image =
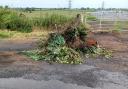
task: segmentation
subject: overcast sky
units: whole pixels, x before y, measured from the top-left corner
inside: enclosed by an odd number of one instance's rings
[[[63,7],[68,7],[68,0],[0,0],[0,5],[5,6],[5,5],[9,5],[11,7],[35,7],[50,8],[55,8],[60,7],[58,8]],[[104,1],[105,3],[105,8],[128,8],[128,0],[72,0],[72,7],[75,8],[88,7],[97,8],[101,7],[102,2]]]

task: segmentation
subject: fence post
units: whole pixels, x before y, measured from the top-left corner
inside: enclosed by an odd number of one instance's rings
[[[87,23],[87,13],[85,13],[85,15],[84,20],[86,26]]]
[[[100,28],[98,29],[102,30],[102,18],[103,12],[101,10],[100,14],[101,12],[100,17]]]
[[[82,13],[81,16],[81,23],[84,23],[84,17]]]
[[[102,21],[101,20],[102,16],[102,12],[101,11],[100,18],[100,26],[99,30],[103,30],[101,29],[102,27]]]

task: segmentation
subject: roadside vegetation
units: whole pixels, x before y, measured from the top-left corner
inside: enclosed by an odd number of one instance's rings
[[[122,31],[127,29],[128,27],[128,22],[127,21],[123,22],[117,21],[114,23],[114,28],[112,30],[113,32],[118,33],[122,32]]]
[[[33,18],[33,26],[46,28],[50,28],[55,27],[56,24],[57,26],[60,25],[64,25],[65,23],[70,21],[70,19],[71,21],[73,17],[65,16],[66,15],[52,14],[48,14],[42,17]]]
[[[39,45],[37,50],[28,51],[24,51],[23,53],[34,60],[41,60],[50,62],[54,62],[68,64],[80,64],[84,61],[82,58],[83,54],[86,58],[90,56],[97,57],[102,56],[108,58],[112,57],[111,56],[111,53],[108,51],[99,47],[97,41],[93,39],[90,39],[87,37],[88,35],[89,28],[88,28],[83,24],[80,22],[81,20],[79,13],[75,18],[75,14],[73,15],[74,14],[67,15],[67,12],[66,14],[52,13],[48,14],[47,12],[45,15],[41,15],[41,13],[39,17],[31,17],[31,18],[25,15],[25,13],[34,13],[31,11],[27,12],[23,12],[10,9],[6,8],[2,8],[4,9],[0,9],[0,21],[1,19],[0,26],[0,30],[1,28],[0,34],[0,38],[7,38],[9,37],[16,38],[19,36],[20,38],[32,36],[31,35],[37,36],[43,38],[43,40],[39,41],[38,45]],[[42,30],[39,35],[33,34],[35,33],[31,34],[32,32],[36,31],[34,28]],[[52,30],[53,33],[52,33],[48,35],[48,32],[45,34],[43,34],[45,30],[43,29],[48,29]],[[96,18],[92,16],[88,15],[87,18],[89,20],[96,20]],[[48,38],[44,40],[44,35]]]
[[[18,33],[18,34],[20,33],[24,35],[25,36],[24,34],[28,33],[29,35],[29,33],[35,31],[39,31],[39,33],[42,29],[42,33],[47,30],[53,30],[51,31],[55,30],[56,26],[60,26],[71,20],[72,20],[73,16],[64,15],[60,13],[50,13],[50,10],[49,13],[45,13],[40,16],[41,15],[36,16],[32,16],[31,17],[31,18],[27,16],[27,14],[31,14],[32,13],[34,15],[34,14],[32,11],[31,13],[29,12],[24,12],[11,9],[7,8],[0,8],[0,31],[1,29],[0,34],[0,38],[8,38],[12,37],[16,34]],[[38,14],[40,13],[39,11]]]
[[[30,24],[30,20],[27,18],[21,16],[15,11],[8,9],[0,9],[0,29],[7,29],[11,31],[15,31],[26,32],[31,32],[32,30],[32,25]]]
[[[97,21],[98,19],[94,16],[89,13],[88,12],[85,16],[86,20],[89,21]]]

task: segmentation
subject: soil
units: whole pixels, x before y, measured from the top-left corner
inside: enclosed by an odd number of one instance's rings
[[[96,58],[96,59],[92,58],[86,59],[86,61],[84,64],[80,65],[57,64],[56,63],[50,64],[47,63],[42,61],[34,61],[19,53],[19,51],[34,49],[36,48],[37,44],[36,45],[37,39],[16,40],[1,40],[0,43],[0,89],[128,89],[128,36],[126,32],[124,33],[119,34],[105,33],[97,33],[91,36],[96,39],[101,46],[105,47],[105,48],[113,51],[113,57],[110,59],[100,58]]]
[[[34,49],[35,48],[37,44],[36,43],[38,39],[36,38],[31,38],[27,39],[0,39],[0,51],[20,51]]]
[[[113,57],[110,59],[99,58],[95,59],[89,59],[87,60],[87,64],[94,65],[103,69],[111,71],[122,72],[127,72],[128,74],[128,32],[123,33],[123,32],[119,34],[107,33],[98,33],[93,36],[98,42],[100,45],[108,50],[111,50],[112,52]]]

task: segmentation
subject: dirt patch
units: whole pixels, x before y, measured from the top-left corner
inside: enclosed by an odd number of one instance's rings
[[[2,40],[1,38],[0,43],[0,51],[20,51],[32,49],[36,48],[37,43],[36,45],[36,43],[38,39],[14,39],[16,40],[10,39],[6,39]]]
[[[21,62],[25,61],[29,61],[29,59],[28,59],[24,56],[16,54],[18,53],[16,52],[0,52],[0,66],[8,66],[12,64],[20,61]]]
[[[103,48],[104,46],[105,48],[113,51],[113,57],[110,59],[99,58],[95,59],[91,58],[93,59],[87,59],[86,62],[87,64],[92,65],[93,65],[102,69],[109,70],[109,71],[124,72],[126,73],[128,70],[128,35],[126,33],[122,33],[118,35],[116,34],[117,35],[110,33],[100,33],[93,35],[93,36]]]
[[[100,33],[102,34],[95,34],[95,37],[99,44],[102,46],[115,52],[123,52],[128,51],[128,47],[127,44],[126,44],[123,42],[122,41],[118,36],[117,38],[115,34],[115,36],[112,34],[107,33],[109,34],[104,34]]]
[[[23,55],[20,55],[16,52],[0,52],[0,78],[7,78],[18,77],[22,77],[24,75],[29,74],[33,72],[34,73],[38,71],[36,70],[39,70],[38,62],[35,62]]]

